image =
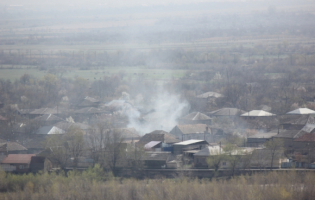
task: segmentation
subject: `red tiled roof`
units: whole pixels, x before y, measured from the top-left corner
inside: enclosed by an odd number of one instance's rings
[[[6,164],[29,164],[31,160],[31,157],[36,156],[35,154],[9,154],[6,158],[5,157],[1,163]]]

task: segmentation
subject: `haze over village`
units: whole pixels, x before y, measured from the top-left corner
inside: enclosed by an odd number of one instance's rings
[[[268,1],[263,0],[145,1],[72,1],[2,0],[0,4],[0,199],[198,199],[313,199],[315,186],[315,36],[315,2],[306,0]]]

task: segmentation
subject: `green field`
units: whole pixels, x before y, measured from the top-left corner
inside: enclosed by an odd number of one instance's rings
[[[62,74],[62,77],[66,78],[70,78],[81,77],[92,81],[101,79],[105,76],[110,76],[122,72],[124,73],[124,79],[128,80],[131,79],[136,79],[140,77],[144,79],[159,80],[168,80],[174,78],[180,78],[184,76],[187,70],[156,69],[148,69],[144,67],[105,67],[101,69],[87,70],[73,69],[69,70]],[[3,66],[3,69],[0,69],[0,79],[14,81],[20,78],[24,74],[28,74],[33,76],[33,77],[38,79],[42,78],[46,74],[50,72],[46,71],[41,71],[35,68],[23,66],[16,66],[12,69],[8,69],[7,66]]]

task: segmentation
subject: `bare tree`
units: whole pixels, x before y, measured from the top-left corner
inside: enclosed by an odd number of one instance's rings
[[[85,146],[84,144],[83,133],[79,128],[75,127],[70,127],[70,128],[66,133],[62,135],[58,133],[56,133],[50,137],[46,140],[46,149],[50,152],[48,157],[50,158],[52,162],[57,164],[61,169],[65,169],[69,160],[73,157],[73,167],[77,167],[79,159],[79,157],[83,154]]]
[[[85,149],[83,134],[82,130],[80,128],[71,126],[70,128],[64,136],[66,143],[66,147],[68,150],[69,155],[73,158],[74,167],[77,167],[79,159],[79,157],[81,157]]]
[[[270,160],[270,169],[274,168],[273,167],[273,163],[275,158],[280,157],[283,152],[283,148],[284,144],[283,145],[283,140],[277,138],[273,138],[273,139],[268,141],[264,144],[266,148],[269,152]]]
[[[65,142],[62,138],[62,135],[56,134],[46,139],[46,149],[49,153],[48,158],[55,164],[62,169],[65,169],[67,163],[69,159],[69,154],[68,150],[65,146]]]
[[[88,145],[95,163],[101,164],[101,167],[106,168],[110,170],[115,174],[116,173],[118,162],[123,164],[127,161],[125,159],[126,157],[126,144],[124,143],[124,139],[123,135],[119,132],[112,129],[109,123],[104,122],[100,122],[95,125],[95,127],[89,134]]]
[[[103,164],[104,166],[112,171],[115,176],[118,164],[120,162],[123,166],[124,165],[126,148],[126,143],[122,143],[124,142],[124,138],[121,133],[113,130],[111,130],[106,132],[104,143],[104,152],[105,154],[103,158]]]
[[[225,154],[221,154],[221,152],[217,151],[212,153],[215,154],[210,156],[209,156],[206,161],[208,165],[209,168],[214,168],[215,172],[217,172],[221,166],[221,163],[224,161],[226,161],[226,157],[227,158]]]
[[[90,131],[88,135],[88,147],[91,152],[91,155],[94,160],[94,163],[98,163],[101,164],[100,162],[101,158],[103,155],[102,151],[104,148],[105,147],[104,144],[106,132],[110,130],[109,127],[110,127],[109,123],[105,122],[97,122]]]

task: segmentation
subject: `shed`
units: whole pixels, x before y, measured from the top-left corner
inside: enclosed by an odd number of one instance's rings
[[[22,173],[31,171],[30,170],[30,168],[31,158],[36,155],[34,154],[10,154],[5,158],[3,159],[1,163],[1,167],[4,171],[13,172],[20,172]]]
[[[184,152],[182,151],[193,150],[200,150],[204,148],[210,144],[207,141],[203,140],[197,140],[191,139],[193,140],[187,140],[182,142],[176,143],[173,145],[174,151],[174,155],[181,154]]]

